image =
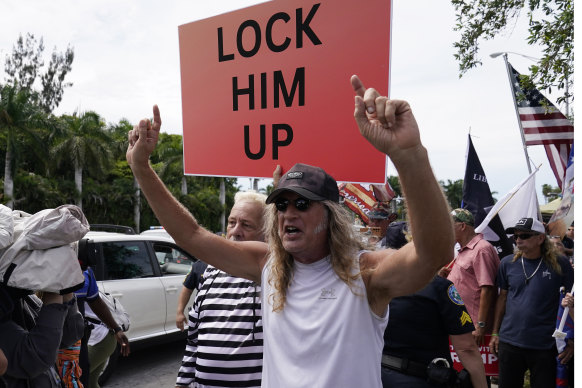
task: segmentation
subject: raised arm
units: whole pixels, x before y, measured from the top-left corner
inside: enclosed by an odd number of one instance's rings
[[[187,209],[180,204],[168,190],[152,168],[149,162],[149,157],[156,147],[161,126],[161,117],[157,104],[153,109],[153,122],[147,119],[143,120],[129,132],[128,137],[129,143],[126,158],[149,204],[157,218],[179,246],[208,263],[233,275],[260,282],[261,269],[266,260],[267,248],[266,244],[257,242],[233,242],[217,236],[201,227]]]
[[[380,305],[386,305],[391,298],[412,293],[427,284],[437,271],[453,257],[454,237],[449,207],[431,169],[426,149],[422,146],[418,127],[410,107],[406,101],[392,100],[380,95],[375,89],[366,89],[357,76],[352,76],[352,85],[356,94],[354,116],[362,135],[376,148],[390,157],[397,170],[407,204],[410,227],[414,241],[396,252],[388,250],[372,252],[362,255],[362,265],[366,268],[376,268],[366,282],[369,292]]]

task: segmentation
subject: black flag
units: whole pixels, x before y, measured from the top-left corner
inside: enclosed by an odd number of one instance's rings
[[[462,208],[469,210],[473,215],[475,219],[475,226],[480,225],[494,204],[494,201],[484,171],[474,148],[472,141],[469,134],[468,141],[468,145],[467,162],[463,186]],[[501,221],[497,215],[489,222],[489,227],[498,237],[497,241],[488,240],[497,250],[500,258],[513,253],[513,245],[509,240],[505,232]]]

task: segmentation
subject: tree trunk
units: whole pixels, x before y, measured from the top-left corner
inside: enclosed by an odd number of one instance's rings
[[[14,201],[13,195],[14,184],[12,174],[12,151],[8,145],[6,153],[5,167],[4,182],[4,200],[8,199],[6,206],[13,209]]]
[[[140,213],[141,201],[140,188],[136,178],[134,177],[135,198],[134,205],[134,221],[135,225],[136,233],[140,233]]]
[[[83,174],[82,167],[80,167],[78,162],[75,162],[75,177],[74,175],[75,182],[75,186],[77,191],[76,196],[76,206],[78,206],[81,210],[83,209],[82,204],[82,186]]]
[[[188,194],[187,184],[186,177],[184,174],[182,177],[181,188],[181,192],[184,196]]]

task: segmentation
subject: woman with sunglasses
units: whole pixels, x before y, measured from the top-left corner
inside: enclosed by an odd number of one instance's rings
[[[550,387],[556,385],[556,359],[557,353],[555,340],[553,336],[560,297],[560,287],[571,290],[573,283],[573,270],[565,257],[559,256],[550,240],[546,235],[544,225],[535,218],[521,218],[515,226],[506,230],[507,234],[512,234],[516,245],[516,254],[504,257],[500,264],[497,280],[500,291],[496,306],[494,325],[490,345],[491,351],[499,357],[499,388],[511,388],[523,386],[525,372],[529,369],[531,374],[531,387]],[[569,361],[573,353],[573,349],[567,349],[568,353],[561,356],[564,364]]]
[[[298,163],[282,177],[276,189],[266,200],[272,204],[267,228],[268,242],[236,242],[225,240],[202,228],[168,191],[149,164],[149,157],[156,145],[161,124],[159,110],[155,106],[153,123],[144,119],[130,132],[127,159],[141,188],[158,219],[179,245],[202,260],[233,275],[262,283],[264,348],[262,387],[354,387],[381,388],[380,363],[384,332],[388,319],[388,303],[394,297],[412,293],[427,284],[453,253],[454,235],[448,206],[429,163],[427,152],[420,140],[419,130],[408,103],[383,97],[374,89],[366,89],[358,77],[353,75],[351,82],[356,95],[354,117],[361,133],[373,146],[390,157],[397,169],[407,201],[411,228],[415,240],[399,250],[363,251],[364,247],[353,231],[351,218],[339,202],[337,182],[320,168]]]

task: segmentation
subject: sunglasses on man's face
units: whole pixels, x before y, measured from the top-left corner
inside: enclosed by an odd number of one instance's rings
[[[296,209],[300,211],[306,211],[309,207],[311,202],[310,200],[305,198],[299,197],[293,201],[293,203]],[[275,205],[278,211],[283,212],[285,212],[287,209],[290,201],[288,199],[280,198],[276,200],[275,201]]]
[[[515,234],[513,235],[513,239],[517,241],[518,239],[525,240],[526,240],[536,235],[537,234],[529,233],[525,233],[523,234]]]

